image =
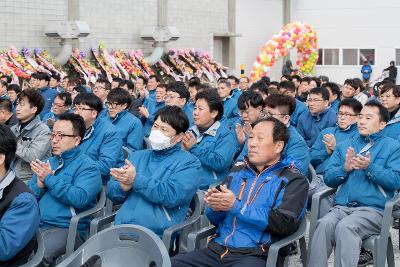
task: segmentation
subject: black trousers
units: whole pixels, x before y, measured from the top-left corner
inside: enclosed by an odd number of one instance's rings
[[[232,254],[229,252],[224,256],[222,260],[220,259],[220,255],[208,248],[204,248],[206,249],[197,250],[184,254],[180,254],[176,256],[171,259],[172,267],[241,267],[245,266],[258,267],[266,267],[266,258],[259,257],[255,256],[242,255],[238,254]]]

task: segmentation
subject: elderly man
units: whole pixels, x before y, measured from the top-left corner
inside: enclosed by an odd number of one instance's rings
[[[73,214],[77,214],[86,210],[94,206],[96,202],[96,197],[101,189],[101,178],[100,173],[93,161],[88,156],[84,154],[80,144],[84,137],[86,128],[83,118],[75,114],[62,114],[54,125],[51,137],[51,143],[53,155],[46,163],[39,160],[32,161],[31,168],[35,174],[30,181],[29,186],[34,193],[39,202],[40,213],[41,217],[40,223],[40,227],[43,237],[45,252],[43,262],[43,266],[52,266],[56,258],[64,253],[68,235],[68,228]],[[78,228],[80,235],[78,241],[84,241],[80,238],[86,235],[89,221],[85,220],[79,223]]]
[[[211,223],[218,227],[217,233],[209,243],[207,248],[176,256],[172,260],[172,265],[177,267],[186,266],[247,266],[258,267],[265,266],[268,253],[268,247],[274,242],[294,232],[304,216],[307,197],[308,183],[305,177],[296,169],[292,168],[291,159],[281,156],[288,138],[288,131],[286,126],[277,119],[270,117],[256,122],[248,139],[248,157],[244,158],[244,163],[233,168],[221,185],[214,188],[209,189],[205,195],[206,209],[206,214]],[[283,256],[279,262],[283,265]]]

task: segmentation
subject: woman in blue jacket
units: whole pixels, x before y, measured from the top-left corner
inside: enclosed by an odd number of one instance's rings
[[[202,165],[201,185],[202,189],[222,180],[229,170],[231,166],[238,144],[235,136],[232,131],[225,127],[220,121],[224,114],[222,101],[215,90],[205,90],[200,92],[196,96],[196,101],[193,113],[194,125],[185,135],[182,140],[184,149],[188,151],[199,159]]]
[[[180,142],[184,132],[188,129],[189,125],[187,117],[179,107],[173,106],[167,106],[157,112],[149,139],[152,149],[137,151],[131,154],[126,161],[126,165],[120,168],[113,168],[110,173],[113,176],[107,185],[107,196],[115,203],[123,203],[116,215],[115,224],[136,224],[149,228],[161,237],[166,228],[184,221],[189,205],[199,186],[199,180],[195,177],[199,177],[201,164],[197,158],[186,151],[182,150]]]

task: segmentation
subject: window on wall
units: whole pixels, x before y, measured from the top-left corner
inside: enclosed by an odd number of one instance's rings
[[[395,62],[396,66],[399,66],[400,64],[400,49],[395,49]]]
[[[342,54],[342,65],[358,65],[358,49],[343,49]]]
[[[316,65],[322,65],[323,63],[323,49],[319,48],[321,49],[318,49],[318,59]]]
[[[323,64],[326,65],[339,65],[339,49],[324,49],[324,53]]]
[[[359,65],[362,65],[364,61],[369,61],[370,64],[373,65],[375,64],[375,49],[359,49]]]

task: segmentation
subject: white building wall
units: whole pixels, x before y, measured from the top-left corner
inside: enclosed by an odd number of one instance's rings
[[[236,32],[242,35],[236,38],[236,64],[235,73],[236,75],[240,74],[240,65],[245,64],[245,73],[248,77],[252,66],[260,50],[267,41],[271,39],[273,34],[278,32],[281,28],[283,19],[282,12],[282,0],[236,0]],[[280,79],[282,64],[280,60],[270,71],[269,76],[273,79]]]
[[[395,59],[395,48],[400,48],[400,24],[398,16],[400,13],[400,1],[396,0],[387,0],[383,1],[369,0],[337,0],[333,1],[309,0],[292,0],[292,20],[299,20],[310,24],[314,26],[318,35],[319,47],[324,48],[375,48],[375,65],[373,68],[372,79],[380,75],[383,69],[388,67],[390,61]],[[352,77],[361,77],[360,70],[362,66],[315,66],[316,75],[326,75],[336,82],[341,83],[347,78]],[[340,57],[340,64],[342,60]]]

